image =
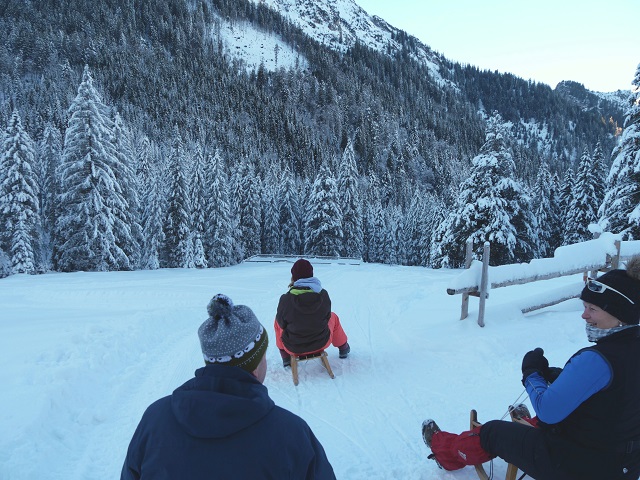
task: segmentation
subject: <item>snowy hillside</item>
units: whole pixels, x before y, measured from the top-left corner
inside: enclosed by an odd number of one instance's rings
[[[605,114],[611,112],[612,107],[616,107],[623,111],[627,109],[629,101],[630,90],[625,91],[621,90],[614,92],[595,92],[588,90],[580,83],[573,81],[562,81],[556,86],[555,90],[563,95],[581,108],[585,110],[593,109],[597,111],[601,111]]]
[[[224,50],[234,58],[243,60],[248,71],[257,70],[261,65],[268,71],[274,71],[280,68],[306,69],[308,65],[307,60],[281,38],[275,34],[263,31],[247,21],[229,22],[219,18],[217,26],[213,28],[211,34],[214,41],[221,43]]]
[[[353,0],[251,0],[255,3],[262,3],[277,11],[303,30],[307,35],[321,43],[335,50],[342,52],[354,45],[356,41],[380,52],[398,52],[403,46],[394,38],[401,32],[379,17],[369,15]],[[423,62],[429,69],[435,81],[443,82],[440,72],[442,65],[442,59],[429,48],[417,39],[414,39],[416,48],[413,54],[417,60]],[[247,40],[253,34],[248,33]],[[273,64],[269,59],[266,63]]]
[[[461,296],[448,296],[445,289],[460,275],[458,271],[367,264],[353,265],[315,263],[315,272],[329,293],[349,337],[353,352],[347,360],[338,360],[337,349],[329,349],[329,358],[336,377],[333,381],[316,361],[302,364],[299,387],[293,385],[290,370],[283,369],[273,337],[269,347],[266,385],[275,402],[306,419],[324,446],[339,480],[442,479],[472,480],[478,477],[471,468],[454,475],[443,471],[425,457],[429,453],[419,434],[422,420],[433,416],[444,429],[465,430],[470,408],[477,408],[481,421],[501,417],[522,392],[520,365],[524,352],[541,345],[553,364],[562,365],[575,350],[587,345],[579,300],[573,300],[523,316],[512,301],[535,293],[546,294],[560,285],[576,284],[581,276],[493,290],[488,301],[484,329],[477,326],[477,299],[471,299],[470,318],[459,321]],[[249,305],[272,334],[272,323],[279,295],[285,291],[290,275],[290,263],[245,263],[230,268],[96,273],[16,275],[0,280],[0,379],[4,389],[0,401],[0,479],[107,480],[117,479],[130,437],[147,405],[182,384],[202,363],[196,330],[206,316],[206,303],[218,291],[229,295],[236,303]],[[498,459],[494,463],[495,478],[504,477],[505,463]]]

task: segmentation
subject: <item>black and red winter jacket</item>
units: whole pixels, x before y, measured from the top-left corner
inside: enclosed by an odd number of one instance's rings
[[[331,313],[331,302],[328,292],[322,289],[318,294],[309,288],[295,286],[280,297],[276,315],[276,321],[283,330],[281,339],[287,350],[293,353],[308,353],[317,351],[326,346],[330,338],[330,331],[328,327],[328,323]]]

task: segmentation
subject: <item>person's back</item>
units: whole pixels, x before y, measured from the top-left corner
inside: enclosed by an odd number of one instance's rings
[[[331,479],[335,477],[322,447],[304,420],[274,404],[268,395],[267,390],[255,377],[241,369],[215,365],[208,365],[196,371],[196,376],[174,391],[172,395],[158,400],[147,409],[132,439],[123,470],[122,479],[224,479],[235,478],[258,479]]]
[[[291,268],[291,281],[288,291],[280,297],[274,322],[274,328],[276,335],[276,344],[280,351],[284,368],[291,365],[291,355],[312,354],[324,350],[331,344],[338,348],[340,358],[345,360],[350,352],[350,347],[347,336],[343,329],[337,314],[331,310],[331,302],[328,292],[322,288],[320,280],[313,275],[313,267],[307,259],[298,259]]]
[[[327,291],[323,289],[317,292],[310,287],[298,285],[292,287],[289,291],[281,296],[277,310],[276,317],[281,320],[281,326],[283,327],[282,340],[287,349],[295,353],[305,353],[320,349],[328,342],[330,335],[328,324],[331,314],[331,302]]]
[[[305,421],[294,414],[275,405],[263,384],[266,373],[266,355],[269,335],[249,308],[242,305],[234,306],[231,300],[223,295],[216,295],[208,305],[209,317],[198,330],[205,366],[197,370],[194,378],[175,390],[172,394],[153,403],[145,412],[131,440],[121,474],[121,480],[146,479],[279,479],[288,478],[333,480],[335,476],[323,448]]]

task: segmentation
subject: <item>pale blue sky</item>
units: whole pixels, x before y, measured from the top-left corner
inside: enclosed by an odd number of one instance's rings
[[[355,0],[368,14],[380,16],[392,25],[406,31],[449,59],[486,69],[512,73],[520,77],[549,84],[553,89],[560,80],[575,80],[591,90],[605,92],[631,88],[631,83],[640,60],[640,29],[637,24],[640,13],[640,0],[530,0],[525,2],[510,0]]]

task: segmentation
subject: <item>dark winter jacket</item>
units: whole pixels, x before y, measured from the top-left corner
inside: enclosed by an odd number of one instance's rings
[[[307,287],[302,287],[294,285],[289,291],[281,296],[276,313],[276,320],[283,331],[281,339],[287,349],[294,353],[310,353],[321,349],[326,346],[330,338],[330,332],[328,324],[331,313],[331,302],[328,292],[322,288],[318,293]]]
[[[640,328],[636,327],[614,333],[599,340],[596,345],[579,351],[567,363],[557,380],[549,386],[539,374],[528,376],[525,384],[533,405],[544,427],[560,439],[568,441],[562,452],[555,449],[557,454],[565,459],[574,459],[568,464],[578,465],[585,456],[603,455],[603,460],[619,465],[617,472],[626,468],[636,473],[640,465]]]
[[[335,479],[335,475],[322,447],[304,420],[290,412],[275,405],[268,395],[267,389],[255,377],[238,367],[208,365],[195,371],[195,377],[174,391],[172,395],[163,398],[150,405],[144,414],[131,440],[120,479],[178,480],[217,479]]]
[[[596,448],[610,448],[617,444],[617,448],[621,448],[626,441],[635,439],[639,440],[638,451],[640,455],[640,328],[634,327],[603,338],[594,346],[585,350],[593,350],[601,354],[610,365],[613,373],[610,383],[603,389],[586,400],[560,424],[561,429],[575,441]]]

